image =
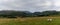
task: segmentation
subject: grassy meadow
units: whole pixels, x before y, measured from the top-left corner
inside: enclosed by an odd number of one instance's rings
[[[11,19],[7,18],[0,18],[0,25],[60,25],[60,17],[34,17],[30,18],[26,17],[28,18],[16,18],[12,19],[11,17]],[[53,21],[49,22],[46,20],[49,18],[53,19]]]

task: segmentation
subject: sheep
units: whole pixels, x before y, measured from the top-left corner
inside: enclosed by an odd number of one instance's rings
[[[51,19],[47,19],[48,22],[51,22],[53,20]]]

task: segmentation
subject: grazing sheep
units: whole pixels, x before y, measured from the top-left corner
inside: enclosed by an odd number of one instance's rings
[[[51,19],[47,19],[48,22],[51,22],[53,20]]]

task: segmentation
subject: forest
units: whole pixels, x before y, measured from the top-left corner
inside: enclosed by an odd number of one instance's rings
[[[22,17],[20,18],[29,17],[39,17],[50,16],[56,15],[60,15],[60,11],[54,11],[56,10],[49,11],[37,12],[32,13],[28,11],[19,11],[7,10],[2,10],[4,11],[0,11],[0,18],[13,18]]]

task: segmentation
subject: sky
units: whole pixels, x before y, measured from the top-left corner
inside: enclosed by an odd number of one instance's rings
[[[48,10],[55,10],[60,11],[60,0],[0,0],[0,11],[3,10],[13,10],[24,11],[37,12]]]

